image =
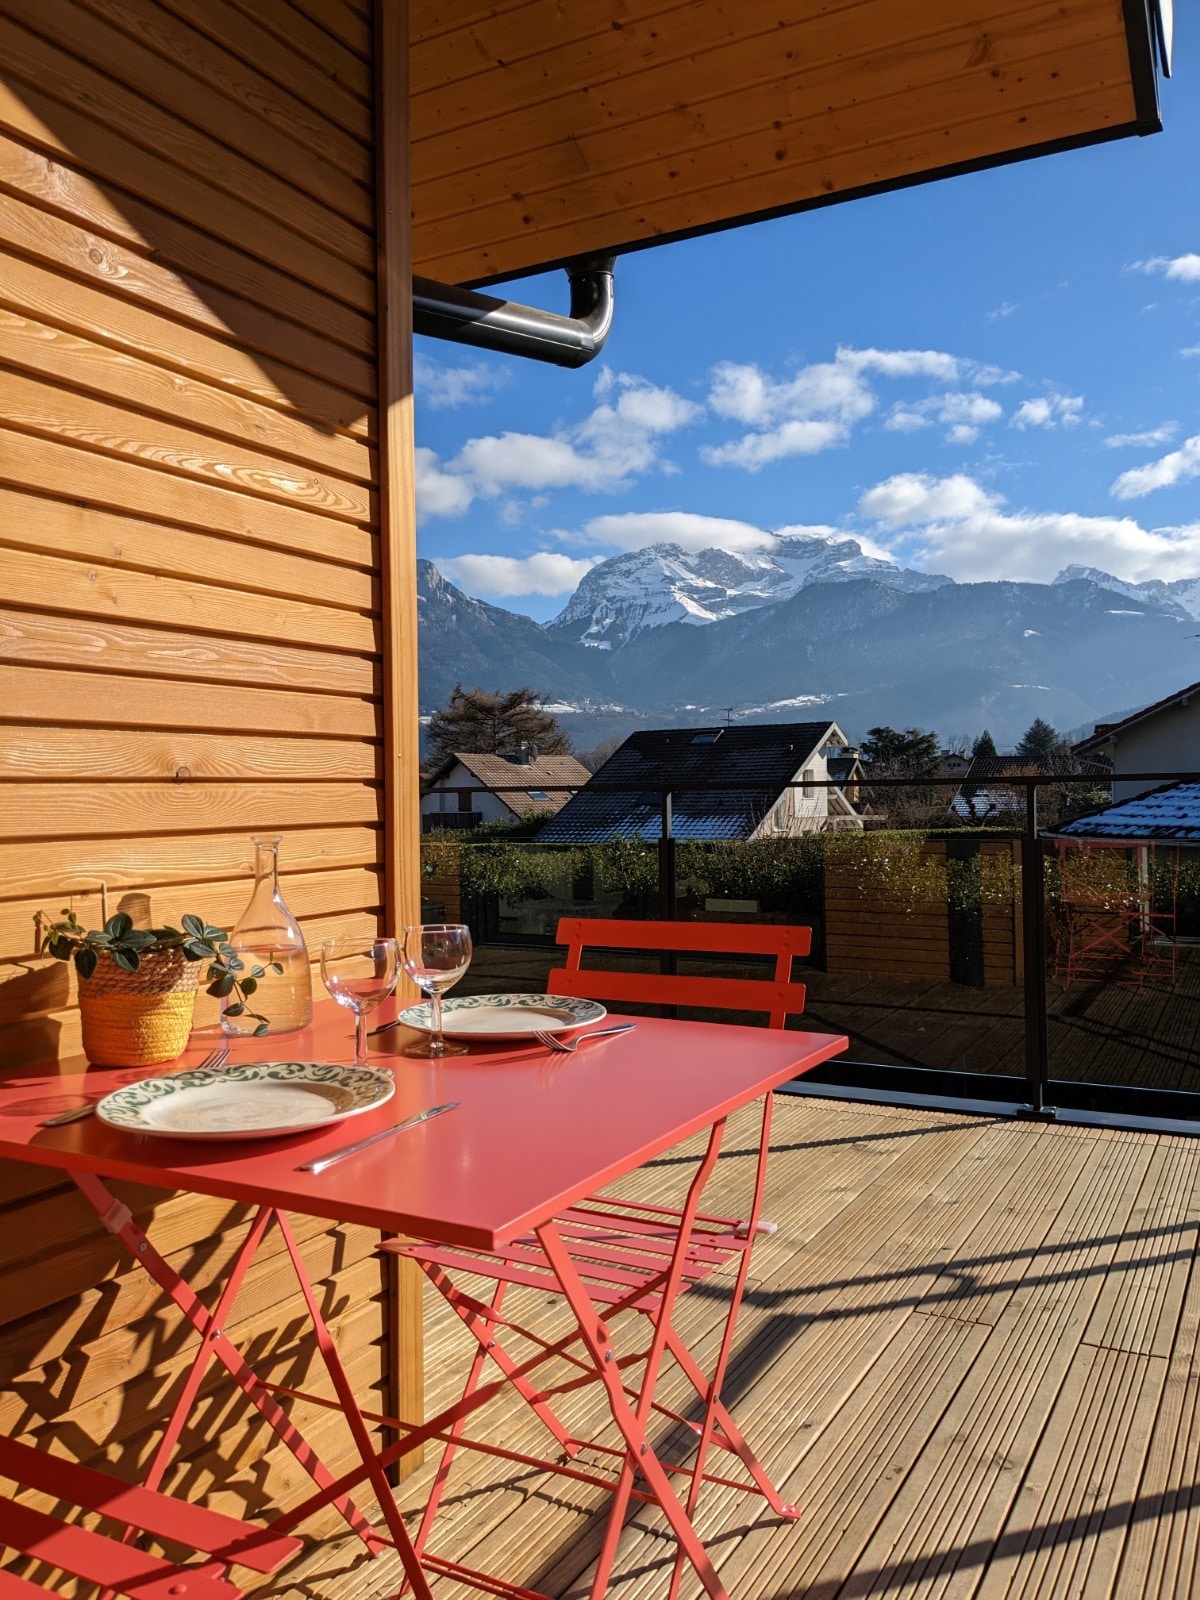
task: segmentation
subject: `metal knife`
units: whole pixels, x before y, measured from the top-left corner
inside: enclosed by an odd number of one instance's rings
[[[392,1126],[347,1146],[300,1165],[297,1170],[317,1174],[344,1158],[361,1151],[398,1133],[439,1115],[457,1108],[460,1102],[451,1102],[428,1109]]]

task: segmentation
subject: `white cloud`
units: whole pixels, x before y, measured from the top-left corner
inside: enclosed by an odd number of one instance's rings
[[[572,593],[587,572],[600,561],[599,557],[575,559],[553,552],[540,552],[524,558],[486,554],[469,554],[453,558],[436,558],[435,564],[446,577],[472,594],[504,598],[529,595],[554,597]]]
[[[1181,357],[1187,358],[1200,356],[1200,344],[1183,348],[1177,353]]]
[[[481,362],[465,366],[447,367],[418,351],[414,356],[414,388],[417,404],[432,409],[448,409],[485,403],[508,382],[509,374],[506,369]]]
[[[884,423],[885,429],[898,432],[910,432],[928,428],[931,424],[929,417],[912,407],[899,402],[894,407]]]
[[[1169,421],[1154,429],[1136,433],[1110,435],[1104,439],[1105,447],[1114,448],[1135,447],[1150,448],[1167,443],[1175,436],[1179,426],[1177,422]]]
[[[1003,499],[962,474],[939,480],[926,475],[904,474],[877,485],[861,497],[860,510],[880,523],[889,553],[947,573],[959,581],[1051,581],[1064,566],[1075,564],[1096,567],[1131,581],[1192,576],[1200,567],[1200,524],[1147,531],[1130,517],[1090,517],[1069,513],[1005,510]]]
[[[1187,481],[1200,475],[1200,435],[1194,435],[1185,441],[1180,448],[1144,466],[1126,471],[1117,478],[1111,487],[1111,492],[1116,498],[1124,500],[1141,497],[1157,489]]]
[[[974,443],[978,439],[981,430],[977,426],[966,424],[956,424],[950,428],[945,436],[948,442],[965,445]]]
[[[688,551],[716,548],[739,553],[773,550],[778,542],[775,535],[748,523],[681,511],[606,514],[590,520],[582,531],[582,538],[591,544],[615,546],[622,550],[634,550],[661,543],[675,544]],[[788,531],[819,531],[794,529]]]
[[[838,347],[835,361],[857,372],[872,371],[891,377],[926,376],[949,382],[956,381],[964,364],[955,357],[943,352],[928,350],[881,350],[873,348],[858,350],[848,347]]]
[[[1018,307],[1016,303],[1006,301],[999,306],[985,313],[985,321],[994,322],[1005,319],[1014,314]]]
[[[703,409],[668,389],[655,386],[634,375],[604,373],[596,384],[602,400],[582,423],[560,429],[551,436],[512,432],[470,439],[447,469],[471,480],[477,493],[490,497],[513,489],[541,490],[571,487],[593,492],[614,492],[627,488],[634,478],[662,464],[659,454],[661,439],[696,420]]]
[[[449,474],[442,469],[437,455],[433,450],[423,447],[416,447],[415,454],[416,491],[418,514],[422,518],[463,515],[474,499],[474,492],[469,482],[462,477]]]
[[[714,367],[708,403],[712,411],[752,430],[735,439],[700,449],[701,459],[713,466],[736,466],[753,472],[772,462],[817,453],[847,444],[855,426],[875,411],[879,400],[869,380],[875,377],[896,381],[922,379],[944,383],[968,381],[973,385],[1012,382],[1017,375],[982,366],[941,351],[838,347],[833,360],[809,364],[785,379],[776,379],[755,364],[724,362]],[[891,431],[912,431],[939,420],[951,430],[947,437],[958,444],[968,440],[967,430],[1001,417],[1000,405],[980,394],[953,390],[927,398],[895,403],[883,426]]]
[[[956,474],[939,480],[925,474],[908,473],[896,475],[873,487],[860,498],[859,511],[886,526],[895,527],[908,526],[945,519],[959,519],[977,514],[1000,504],[1001,498],[986,491],[965,474]]]
[[[1054,393],[1048,396],[1036,397],[1024,401],[1013,414],[1012,425],[1018,428],[1037,427],[1053,428],[1059,426],[1068,427],[1077,424],[1081,419],[1083,400],[1082,396],[1070,396]]]
[[[1138,270],[1148,274],[1162,274],[1166,279],[1189,283],[1200,283],[1200,254],[1191,252],[1173,258],[1158,256],[1132,263],[1133,270]]]
[[[719,446],[701,447],[700,456],[709,465],[735,465],[753,472],[771,462],[796,456],[817,454],[844,441],[847,429],[837,421],[808,419],[788,421],[767,432],[747,435]]]

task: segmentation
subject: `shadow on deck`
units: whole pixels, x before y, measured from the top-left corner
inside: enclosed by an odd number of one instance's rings
[[[1200,1142],[1140,1133],[1053,1126],[785,1097],[777,1107],[767,1209],[779,1231],[758,1245],[724,1397],[802,1520],[783,1524],[758,1500],[710,1486],[701,1502],[698,1526],[734,1600],[861,1600],[868,1596],[1120,1600],[1196,1593],[1200,1377]],[[453,1473],[435,1549],[545,1594],[581,1600],[599,1541],[605,1497],[595,1488],[533,1476],[525,1468],[477,1455]],[[391,1556],[372,1563],[346,1542],[324,1544],[268,1592],[292,1600],[394,1593],[399,1577]],[[626,1527],[611,1593],[627,1600],[666,1594],[674,1550],[659,1516],[642,1511]],[[439,1301],[427,1307],[430,1408],[453,1396],[467,1345]],[[702,1358],[712,1355],[724,1291],[718,1275],[683,1300],[678,1320]],[[717,1206],[741,1191],[753,1158],[753,1123],[742,1112],[714,1180]],[[529,1411],[499,1400],[485,1430],[516,1451],[545,1446]],[[627,1181],[648,1199],[675,1193],[686,1171],[676,1150]],[[417,1508],[433,1470],[430,1462],[405,1488],[405,1503]],[[555,1326],[555,1308],[542,1297],[542,1333]],[[700,1590],[687,1574],[682,1594]]]

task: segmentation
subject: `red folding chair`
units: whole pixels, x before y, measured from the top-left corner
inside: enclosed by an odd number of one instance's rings
[[[777,1514],[794,1518],[719,1399],[757,1231],[774,1231],[760,1220],[773,1096],[767,1095],[750,1204],[742,1218],[700,1212],[699,1201],[719,1155],[724,1119],[715,1125],[682,1207],[595,1195],[572,1207],[550,1225],[495,1251],[390,1242],[383,1247],[415,1260],[479,1343],[461,1399],[446,1415],[443,1457],[414,1547],[429,1567],[470,1581],[481,1576],[427,1553],[430,1531],[457,1448],[464,1444],[612,1490],[614,1500],[592,1588],[593,1597],[604,1593],[629,1499],[657,1503],[680,1543],[670,1593],[675,1596],[686,1556],[714,1597],[725,1594],[690,1521],[703,1482],[764,1494]],[[604,1000],[768,1013],[770,1026],[781,1028],[804,1008],[805,987],[792,981],[792,963],[811,949],[811,929],[794,927],[562,919],[557,940],[568,947],[566,965],[549,973],[549,992]],[[480,1388],[484,1365],[490,1360],[539,1417],[563,1454],[555,1462],[464,1437],[467,1418],[493,1391]],[[726,1324],[713,1372],[703,1373],[671,1321],[677,1298],[729,1262],[737,1262]],[[584,967],[584,951],[693,954],[712,952],[774,959],[773,976],[765,979]],[[562,1339],[549,1342],[502,1314],[510,1285],[561,1292],[571,1304],[579,1325]],[[615,1447],[576,1437],[554,1407],[560,1398],[598,1380],[604,1381],[625,1446]],[[669,1352],[694,1389],[703,1412],[700,1422],[653,1398],[663,1358]],[[692,1463],[660,1462],[646,1437],[653,1417],[669,1419],[695,1436]],[[653,1329],[648,1347],[614,1358],[606,1329],[619,1312],[644,1314]],[[711,1447],[738,1457],[750,1481],[725,1477],[704,1470]],[[584,1447],[615,1458],[616,1481],[574,1463]],[[535,1380],[538,1369],[554,1357],[567,1361],[573,1374],[541,1388]],[[496,1288],[487,1302],[455,1281],[459,1272],[492,1281]],[[533,1355],[517,1360],[500,1341],[503,1329],[533,1345]],[[680,1474],[687,1483],[686,1502],[678,1501],[669,1483]]]
[[[12,1439],[0,1438],[0,1477],[17,1485],[13,1494],[0,1493],[0,1546],[100,1587],[103,1592],[130,1596],[137,1600],[240,1600],[242,1591],[228,1580],[227,1567],[235,1563],[269,1575],[303,1547],[299,1539],[286,1537],[147,1488],[124,1483],[104,1473]],[[46,1587],[0,1566],[0,1600],[44,1600]],[[131,1536],[146,1533],[208,1558],[182,1565],[139,1548]],[[101,1531],[62,1517],[63,1502],[103,1518]],[[54,1514],[31,1501],[31,1494],[55,1507]],[[102,1530],[105,1523],[120,1529],[117,1538]]]

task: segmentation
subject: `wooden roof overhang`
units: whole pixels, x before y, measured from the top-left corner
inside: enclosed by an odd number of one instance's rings
[[[731,0],[412,0],[410,50],[415,271],[444,282],[483,285],[609,249],[620,252],[1078,145],[1159,130],[1155,46],[1170,36],[1168,0]]]

